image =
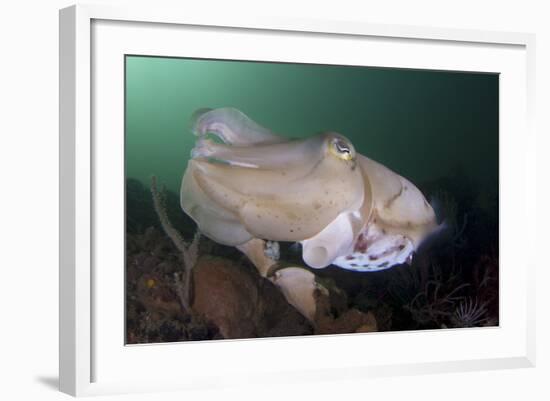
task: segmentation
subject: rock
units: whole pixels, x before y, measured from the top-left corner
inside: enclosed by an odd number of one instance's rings
[[[374,314],[371,312],[366,313],[354,308],[349,308],[346,304],[347,296],[333,285],[330,288],[329,296],[322,293],[317,293],[317,311],[315,317],[315,334],[344,334],[349,333],[378,331],[378,326]]]
[[[365,313],[357,309],[349,309],[347,303],[347,296],[331,280],[318,278],[314,273],[307,269],[299,267],[285,267],[276,271],[271,280],[281,291],[287,301],[312,323],[315,328],[315,334],[339,334],[359,332],[368,332],[379,331],[375,315],[371,312]]]
[[[254,322],[255,308],[259,295],[255,281],[247,272],[228,260],[218,258],[202,257],[193,270],[194,294],[192,308],[195,313],[216,325],[224,338],[237,338],[256,337],[256,330]]]
[[[315,334],[336,334],[355,333],[374,332],[378,331],[376,320],[372,312],[365,313],[355,309],[349,309],[336,318],[329,315],[319,316],[317,317]]]
[[[364,319],[364,323],[355,330],[356,333],[375,332],[379,331],[378,325],[376,320],[375,317],[372,312],[368,312],[365,318]]]
[[[193,271],[194,295],[192,305],[193,311],[202,318],[216,326],[223,338],[248,338],[287,335],[294,335],[311,334],[312,330],[306,319],[299,314],[293,307],[289,305],[276,287],[266,279],[260,277],[255,269],[247,265],[241,265],[227,259],[217,257],[205,256],[200,258]]]

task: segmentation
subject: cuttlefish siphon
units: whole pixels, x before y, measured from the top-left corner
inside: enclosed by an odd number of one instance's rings
[[[352,142],[339,133],[327,132],[301,139],[290,139],[276,134],[254,122],[239,110],[231,108],[202,109],[195,113],[192,122],[192,131],[197,138],[183,178],[181,189],[181,207],[196,223],[203,234],[218,243],[238,247],[253,240],[301,242],[303,261],[312,268],[324,268],[330,265],[357,271],[377,271],[410,261],[415,250],[438,227],[434,211],[418,188],[409,181],[386,167],[356,152]]]

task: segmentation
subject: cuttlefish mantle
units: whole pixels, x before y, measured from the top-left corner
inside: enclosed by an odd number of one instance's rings
[[[260,126],[238,110],[229,108],[202,110],[194,114],[192,129],[197,139],[184,175],[181,188],[181,207],[197,224],[202,233],[218,243],[233,246],[240,246],[254,239],[301,242],[304,262],[312,268],[323,268],[331,264],[347,269],[363,271],[379,270],[408,261],[421,242],[436,226],[435,214],[420,191],[409,181],[380,164],[356,152],[350,140],[336,132],[326,132],[303,139],[288,139]]]

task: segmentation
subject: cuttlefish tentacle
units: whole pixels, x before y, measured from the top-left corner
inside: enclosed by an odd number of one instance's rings
[[[287,140],[285,138],[275,134],[268,129],[261,126],[252,120],[239,110],[232,108],[221,108],[217,109],[200,109],[193,114],[191,121],[191,127],[192,131],[196,136],[201,137],[205,136],[210,133],[216,135],[225,143],[231,144],[235,146],[248,146],[263,143],[265,144],[283,142]]]

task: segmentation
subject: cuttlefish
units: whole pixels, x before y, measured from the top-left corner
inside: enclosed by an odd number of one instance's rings
[[[226,245],[241,247],[255,240],[296,242],[301,244],[303,260],[309,267],[319,269],[332,265],[355,271],[375,271],[410,262],[414,253],[425,238],[436,230],[437,224],[434,211],[419,189],[408,180],[379,163],[357,152],[349,139],[337,132],[326,132],[305,138],[293,139],[278,135],[261,126],[235,108],[201,109],[192,118],[192,130],[197,139],[184,175],[181,188],[181,207],[197,224],[200,231],[215,242]]]

